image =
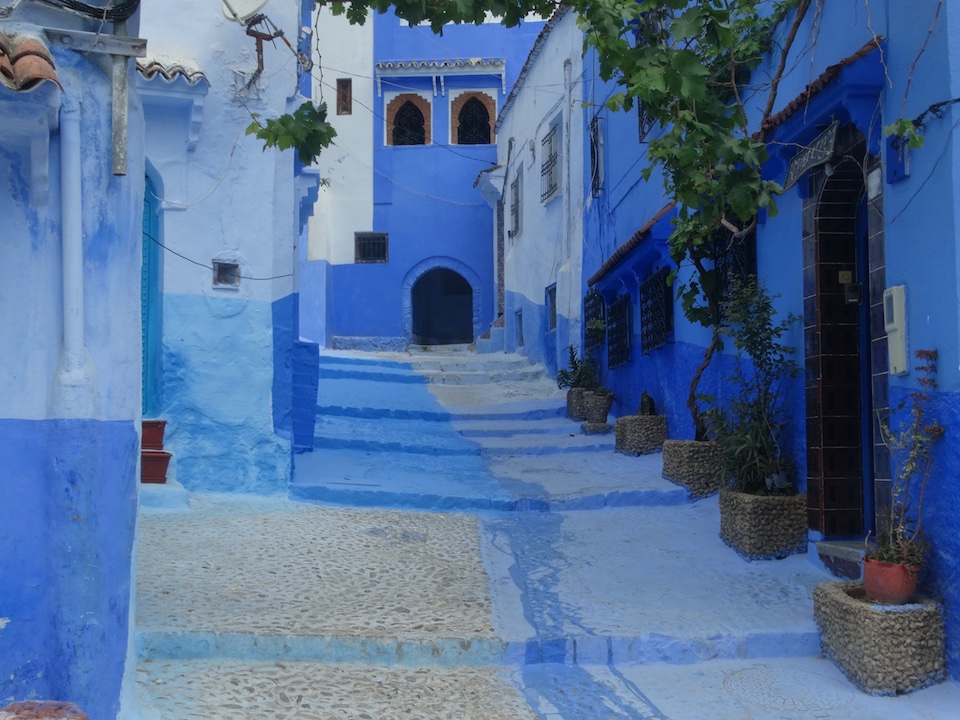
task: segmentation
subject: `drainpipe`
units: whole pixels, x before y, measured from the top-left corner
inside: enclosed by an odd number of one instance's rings
[[[82,217],[80,99],[64,93],[60,110],[60,155],[63,301],[63,341],[58,378],[54,388],[53,404],[57,417],[82,418],[94,417],[97,391],[91,365],[88,359],[84,339],[83,222]]]
[[[127,171],[128,97],[127,91],[128,79],[128,56],[115,54],[112,58],[112,172],[114,176],[125,176]],[[122,21],[115,24],[113,31],[113,35],[126,35],[127,21]]]

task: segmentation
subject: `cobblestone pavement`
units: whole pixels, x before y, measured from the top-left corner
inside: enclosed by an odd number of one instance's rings
[[[138,693],[145,720],[237,720],[241,718],[270,720],[532,720],[536,718],[520,694],[496,668],[394,668],[300,662],[248,663],[234,660],[175,662],[151,661],[141,663],[137,673]]]
[[[388,490],[373,497],[396,507],[448,508],[455,499],[496,501],[511,511],[478,510],[473,514],[304,504],[281,498],[190,494],[188,507],[155,506],[140,515],[137,603],[137,713],[129,720],[736,720],[953,720],[960,705],[960,687],[951,682],[901,698],[872,698],[857,691],[830,662],[818,657],[818,636],[812,617],[811,587],[829,577],[804,555],[773,562],[746,563],[720,541],[716,497],[689,503],[682,490],[662,479],[660,455],[628,459],[605,447],[559,452],[567,433],[542,432],[551,422],[524,426],[520,419],[555,418],[561,408],[555,384],[546,381],[434,386],[388,379],[409,372],[410,357],[387,357],[407,365],[342,368],[320,391],[342,419],[318,424],[328,450],[301,456],[301,476],[311,473],[343,489],[341,502],[354,502],[376,487]],[[489,450],[526,431],[525,445],[543,444],[546,454],[460,452],[471,443]],[[448,365],[469,368],[471,358],[462,354]]]
[[[475,638],[492,636],[490,600],[480,559],[477,523],[475,516],[311,506],[280,499],[265,500],[194,495],[189,511],[143,514],[140,526],[137,628],[141,631],[172,631],[392,638]]]

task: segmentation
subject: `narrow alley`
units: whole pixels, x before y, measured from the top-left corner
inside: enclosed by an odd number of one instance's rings
[[[164,720],[390,718],[445,720],[668,718],[672,720],[949,718],[960,704],[960,687],[950,682],[902,698],[877,698],[856,690],[820,652],[811,596],[815,584],[832,578],[803,554],[769,562],[746,562],[721,542],[716,497],[690,502],[683,488],[662,479],[660,454],[632,457],[614,453],[612,435],[586,435],[565,414],[564,396],[542,370],[519,356],[445,352],[322,354],[316,450],[296,456],[290,497],[189,494],[173,484],[145,488],[140,518],[136,607],[137,694],[143,718]]]

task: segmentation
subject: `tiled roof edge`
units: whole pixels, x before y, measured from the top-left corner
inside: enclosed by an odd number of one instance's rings
[[[642,226],[625,242],[617,248],[614,252],[592,276],[587,281],[588,286],[593,286],[612,270],[633,250],[645,239],[652,227],[676,207],[676,202],[672,201],[667,204]]]

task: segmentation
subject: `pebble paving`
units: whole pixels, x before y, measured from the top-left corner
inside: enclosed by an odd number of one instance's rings
[[[408,638],[432,637],[475,638],[492,636],[490,600],[480,558],[477,522],[475,516],[311,506],[283,500],[227,500],[220,496],[192,496],[189,511],[144,514],[140,522],[137,629],[260,634]]]
[[[235,720],[245,718],[261,720],[510,720],[534,720],[535,716],[519,693],[496,668],[390,668],[298,662],[255,663],[207,660],[188,663],[155,661],[140,662],[137,673],[138,697],[145,720]]]

